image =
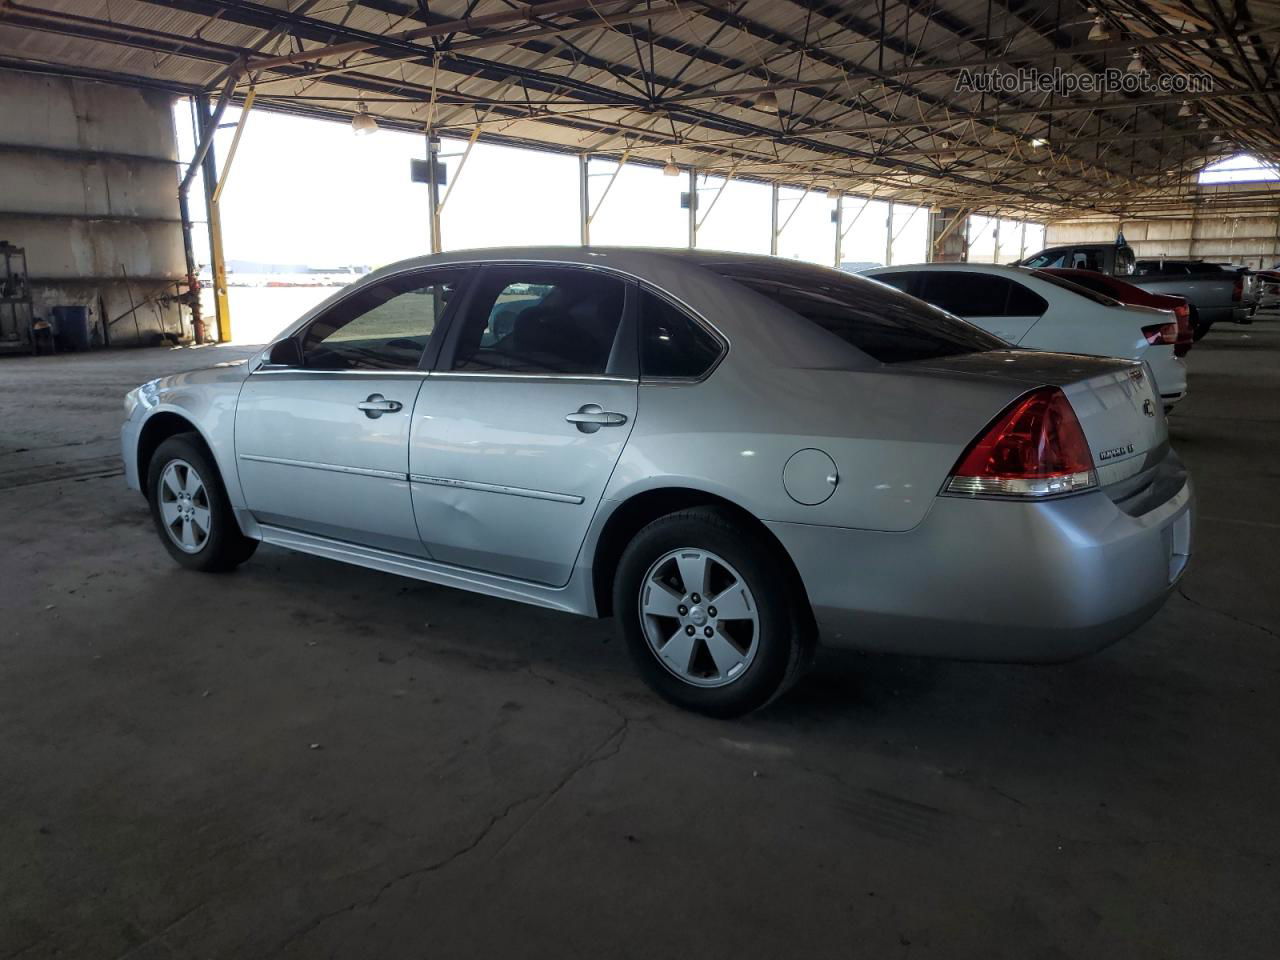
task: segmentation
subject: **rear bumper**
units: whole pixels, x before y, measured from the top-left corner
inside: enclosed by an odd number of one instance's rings
[[[924,521],[910,532],[889,533],[785,523],[769,523],[799,568],[825,644],[832,646],[952,658],[1023,662],[1060,662],[1093,652],[1127,635],[1156,612],[1177,583],[1190,557],[1194,496],[1190,480],[1180,462],[1171,453],[1156,481],[1133,499],[1147,502],[1117,504],[1100,491],[1038,503],[938,497]]]

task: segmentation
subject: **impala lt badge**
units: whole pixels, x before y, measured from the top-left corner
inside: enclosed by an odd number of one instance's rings
[[[1098,457],[1099,461],[1104,461],[1134,453],[1134,446],[1131,442],[1123,446],[1099,451]]]

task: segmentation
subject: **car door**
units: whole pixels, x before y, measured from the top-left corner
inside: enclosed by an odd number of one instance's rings
[[[999,336],[1010,343],[1020,344],[1040,319],[1048,305],[1041,297],[1007,277],[973,271],[951,270],[920,271],[914,295]]]
[[[238,401],[235,425],[237,467],[247,506],[259,522],[367,546],[417,555],[425,553],[414,519],[408,477],[408,449],[413,410],[426,371],[421,363],[466,272],[460,268],[438,269],[399,274],[361,286],[319,315],[292,337],[274,346],[268,362],[247,377]]]
[[[633,426],[637,407],[636,339],[630,305],[635,295],[627,282],[602,270],[559,265],[495,264],[482,267],[452,324],[439,364],[423,388],[413,420],[409,459],[413,503],[419,531],[433,560],[556,586],[567,583],[592,517]]]

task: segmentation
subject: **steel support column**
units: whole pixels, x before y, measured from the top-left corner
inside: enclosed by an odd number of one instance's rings
[[[779,186],[775,181],[771,186],[771,215],[770,238],[770,254],[776,256],[778,252],[778,245],[780,228],[779,219]]]
[[[428,175],[429,221],[431,253],[436,254],[442,252],[441,222],[439,213],[440,199],[438,178],[439,174],[439,164],[438,155],[440,147],[440,139],[428,133],[427,137],[428,157]]]
[[[843,221],[843,201],[844,195],[840,194],[836,199],[834,214],[835,232],[834,255],[834,267],[839,270],[842,259]]]
[[[580,230],[580,244],[585,247],[590,245],[590,219],[589,170],[589,156],[581,153],[578,158],[579,162],[579,208]]]
[[[210,112],[208,96],[201,94],[195,97],[196,112],[206,147],[199,161],[202,172],[203,190],[205,198],[207,226],[209,236],[210,264],[214,297],[216,334],[210,338],[206,329],[206,339],[216,343],[222,341],[224,328],[229,327],[228,305],[221,227],[217,204],[213,198],[218,176],[213,137],[221,112],[216,109]]]
[[[688,193],[689,197],[688,216],[688,247],[693,250],[696,246],[697,232],[697,171],[695,167],[690,167],[688,177]]]
[[[894,202],[890,200],[887,205],[887,210],[885,224],[885,266],[892,265],[893,261],[893,231],[892,227]]]

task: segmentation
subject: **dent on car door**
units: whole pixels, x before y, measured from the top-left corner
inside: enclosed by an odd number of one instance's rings
[[[418,556],[425,553],[415,525],[408,481],[408,451],[411,417],[425,373],[421,362],[466,272],[455,268],[397,275],[360,288],[317,317],[297,335],[273,347],[272,360],[248,376],[238,400],[235,436],[238,470],[247,505],[261,523]]]
[[[438,367],[424,386],[413,421],[409,466],[417,527],[433,560],[551,585],[566,584],[600,498],[634,424],[638,389],[630,285],[603,271],[561,266],[495,264],[482,268],[451,327]]]

